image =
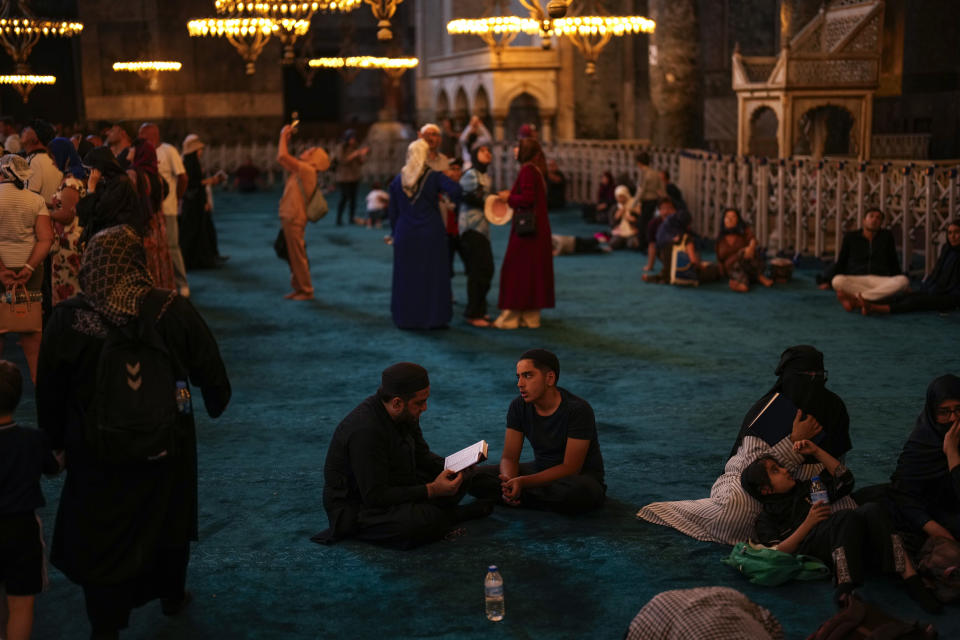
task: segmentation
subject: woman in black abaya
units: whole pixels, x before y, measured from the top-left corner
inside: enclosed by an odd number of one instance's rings
[[[960,539],[960,378],[954,375],[944,375],[934,380],[928,387],[924,409],[920,414],[898,460],[897,467],[891,478],[892,496],[901,525],[914,533]]]
[[[824,367],[823,353],[810,345],[799,345],[784,350],[775,373],[779,377],[774,386],[747,412],[730,456],[735,456],[750,426],[775,393],[782,393],[802,412],[813,416],[822,427],[824,435],[818,445],[839,460],[852,446],[849,436],[849,417],[845,405],[838,395],[825,388],[827,373]]]

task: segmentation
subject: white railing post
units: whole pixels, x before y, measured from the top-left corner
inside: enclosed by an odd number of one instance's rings
[[[925,274],[930,272],[933,268],[935,259],[934,250],[934,236],[937,230],[934,212],[937,199],[936,165],[932,164],[923,172],[925,183],[923,186],[925,192],[924,259],[924,270]]]
[[[803,201],[803,183],[805,175],[803,171],[803,160],[797,160],[795,164],[795,177],[796,181],[795,190],[795,234],[794,243],[795,255],[802,254],[806,248],[805,235],[802,227],[805,208]]]
[[[904,272],[908,272],[912,256],[912,249],[910,239],[910,235],[912,223],[912,185],[911,174],[912,166],[909,165],[903,168],[903,181],[901,194],[902,216],[902,267]]]
[[[779,160],[778,171],[777,200],[777,224],[778,250],[781,251],[785,248],[785,213],[786,197],[785,188],[786,160],[782,158]]]
[[[823,203],[823,196],[822,189],[824,161],[820,160],[816,169],[815,186],[815,195],[814,218],[815,231],[814,236],[814,255],[819,257],[822,253],[822,236],[821,227]]]

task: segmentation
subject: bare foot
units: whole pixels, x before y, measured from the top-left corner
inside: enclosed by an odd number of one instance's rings
[[[297,295],[297,291],[293,291],[289,293],[284,295],[285,300],[286,299],[292,299]]]
[[[772,287],[774,283],[772,279],[766,276],[761,274],[757,278],[760,283],[765,287]]]
[[[859,304],[862,315],[866,316],[871,314],[872,310],[873,312],[872,304],[864,299],[860,293],[857,293],[856,299]]]
[[[487,328],[492,326],[492,323],[488,320],[484,318],[468,318],[467,323],[475,327]]]
[[[847,312],[851,312],[858,308],[858,302],[856,298],[850,294],[843,291],[844,290],[837,289],[835,293],[837,298],[843,307]]]
[[[745,293],[749,291],[749,287],[747,284],[734,280],[729,280],[729,288],[736,292]]]
[[[652,271],[654,267],[653,266],[648,264],[649,265],[644,266],[643,268],[643,272],[647,272]]]
[[[299,293],[294,295],[291,299],[300,301],[309,300],[313,300],[314,298],[313,294]]]

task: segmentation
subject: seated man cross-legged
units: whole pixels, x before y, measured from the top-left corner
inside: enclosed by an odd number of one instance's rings
[[[554,354],[543,349],[533,349],[524,353],[517,364],[517,385],[521,395],[510,404],[507,416],[507,426],[503,452],[499,467],[489,465],[479,469],[473,494],[496,499],[498,491],[497,483],[480,482],[481,476],[492,480],[499,474],[499,496],[506,505],[549,510],[569,514],[578,514],[601,507],[605,498],[604,472],[593,409],[586,401],[557,386],[560,363]],[[520,463],[520,457],[525,437],[534,449],[534,461]]]
[[[329,519],[330,528],[313,537],[313,541],[329,544],[348,537],[352,537],[391,547],[410,548],[442,538],[458,523],[473,518],[489,515],[492,510],[492,502],[479,501],[463,506],[456,505],[468,487],[462,474],[444,470],[444,458],[432,453],[423,437],[419,422],[420,415],[426,410],[430,387],[427,371],[419,365],[403,362],[383,370],[380,388],[346,416],[336,428],[325,460],[323,504]]]

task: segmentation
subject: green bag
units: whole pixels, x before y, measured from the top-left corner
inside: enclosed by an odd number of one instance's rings
[[[802,580],[816,580],[830,576],[830,569],[817,558],[800,554],[790,554],[771,548],[749,542],[741,542],[736,544],[728,557],[721,561],[735,568],[754,584],[765,586],[776,586],[793,579]]]

